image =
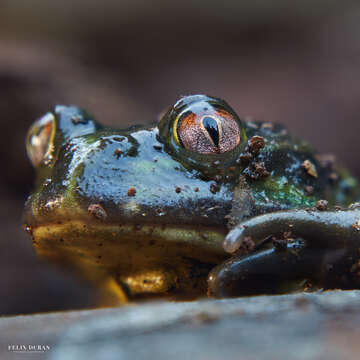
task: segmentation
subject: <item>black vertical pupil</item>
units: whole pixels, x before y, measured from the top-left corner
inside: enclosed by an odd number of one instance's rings
[[[202,124],[209,134],[215,145],[217,148],[219,145],[219,131],[217,121],[211,117],[204,117],[202,120]]]

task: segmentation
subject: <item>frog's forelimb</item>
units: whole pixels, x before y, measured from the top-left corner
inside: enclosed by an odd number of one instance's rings
[[[334,247],[342,247],[358,243],[360,246],[360,206],[354,206],[347,209],[330,211],[294,210],[269,213],[252,218],[244,222],[229,232],[225,239],[223,246],[226,252],[233,253],[239,249],[246,237],[250,237],[256,242],[270,235],[277,237],[282,237],[285,232],[291,232],[293,236],[301,237],[306,239],[309,246]]]
[[[323,211],[292,210],[270,213],[252,218],[233,229],[226,238],[224,247],[228,252],[237,253],[231,258],[211,271],[208,278],[209,294],[216,297],[223,297],[260,294],[280,293],[303,290],[306,284],[312,283],[315,288],[360,288],[360,209],[357,205],[345,210]],[[269,242],[264,243],[262,239],[270,237],[280,239],[284,238],[284,233],[291,233],[291,239],[285,239],[283,244],[268,248]],[[255,244],[254,250],[246,255],[243,245],[250,237]]]

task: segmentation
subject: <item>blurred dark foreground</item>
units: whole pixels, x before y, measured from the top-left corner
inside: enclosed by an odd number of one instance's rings
[[[107,1],[84,0],[53,2],[42,0],[10,0],[0,2],[0,130],[2,137],[0,144],[1,173],[0,182],[1,205],[0,272],[0,314],[16,314],[89,307],[94,304],[93,289],[70,274],[42,262],[35,257],[29,240],[21,228],[21,215],[23,204],[32,187],[33,171],[25,155],[24,138],[31,123],[56,103],[77,104],[89,110],[102,122],[122,127],[134,123],[146,123],[154,121],[162,110],[175,102],[181,94],[205,93],[224,98],[242,116],[250,115],[258,119],[285,123],[293,133],[307,139],[323,152],[331,152],[360,178],[359,149],[360,73],[360,3],[350,1],[273,1],[173,2]]]

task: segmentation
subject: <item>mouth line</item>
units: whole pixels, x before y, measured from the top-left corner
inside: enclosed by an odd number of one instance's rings
[[[222,246],[226,233],[226,228],[214,228],[203,226],[198,226],[166,224],[137,224],[91,223],[79,220],[67,220],[69,221],[58,223],[52,223],[27,226],[27,230],[35,243],[46,245],[57,243],[65,243],[67,238],[67,244],[76,247],[89,246],[101,242],[110,243],[114,246],[119,245],[123,246],[127,245],[132,246],[141,246],[141,241],[150,241],[155,239],[159,242],[165,244],[181,244],[208,251],[218,253],[224,253]]]

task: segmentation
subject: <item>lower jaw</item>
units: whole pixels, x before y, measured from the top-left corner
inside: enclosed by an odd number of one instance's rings
[[[213,266],[223,261],[227,256],[222,248],[222,244],[226,229],[217,230],[205,228],[178,227],[171,225],[145,225],[89,224],[75,220],[60,224],[43,225],[30,229],[33,243],[38,255],[61,266],[65,266],[72,269],[81,276],[101,284],[110,277],[116,281],[128,298],[144,298],[158,296],[165,296],[172,299],[192,299],[205,294],[207,285],[206,281],[207,275]]]

